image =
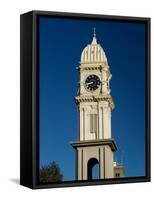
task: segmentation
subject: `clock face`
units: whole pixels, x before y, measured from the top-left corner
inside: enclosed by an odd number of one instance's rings
[[[98,76],[94,74],[89,75],[86,79],[85,84],[87,89],[91,91],[94,91],[99,88],[99,87],[101,83],[101,82]]]

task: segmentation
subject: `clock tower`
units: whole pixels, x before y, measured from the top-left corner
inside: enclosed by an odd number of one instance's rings
[[[111,113],[114,108],[114,103],[111,95],[110,84],[111,77],[112,77],[108,63],[107,58],[103,49],[101,45],[97,41],[95,31],[93,37],[91,44],[88,44],[83,50],[81,54],[81,60],[78,69],[80,75],[79,86],[79,90],[77,95],[75,98],[76,104],[78,108],[79,114],[79,140],[71,143],[76,152],[76,180],[91,180],[93,177],[93,168],[96,163],[99,167],[98,179],[114,178],[114,162],[113,153],[117,148],[111,133]]]

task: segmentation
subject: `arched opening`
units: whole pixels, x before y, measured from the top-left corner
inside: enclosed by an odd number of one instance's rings
[[[88,180],[97,179],[99,179],[99,163],[97,159],[95,158],[91,158],[88,162],[87,167],[88,171],[87,169],[87,174]]]

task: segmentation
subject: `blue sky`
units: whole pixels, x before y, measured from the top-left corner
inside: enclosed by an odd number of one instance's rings
[[[40,166],[55,160],[58,164],[64,176],[64,180],[75,180],[75,152],[68,142],[77,140],[79,131],[78,122],[78,114],[74,99],[77,93],[77,83],[79,80],[79,75],[76,69],[78,67],[81,53],[84,47],[92,41],[93,31],[93,27],[95,27],[97,40],[103,48],[106,54],[112,75],[111,85],[111,94],[115,103],[115,108],[112,113],[112,136],[115,140],[119,149],[115,154],[115,158],[118,162],[122,162],[125,167],[126,176],[145,176],[145,58],[145,24],[140,23],[116,22],[97,20],[74,19],[60,18],[40,17],[39,25],[39,37],[40,49],[39,54],[40,86],[40,115],[39,119],[40,127]]]

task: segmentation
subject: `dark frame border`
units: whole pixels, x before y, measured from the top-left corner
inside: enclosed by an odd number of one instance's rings
[[[33,189],[45,188],[66,187],[79,186],[94,185],[113,184],[126,183],[149,182],[151,179],[151,130],[150,131],[151,123],[150,111],[151,107],[151,77],[150,79],[151,71],[151,62],[150,64],[151,56],[151,37],[150,32],[151,18],[134,17],[122,16],[98,15],[93,14],[73,13],[58,12],[40,11],[31,11],[20,16],[20,84],[20,184],[29,187]],[[67,18],[80,19],[85,19],[89,20],[93,19],[97,20],[118,21],[128,22],[133,23],[146,23],[146,64],[147,68],[145,69],[146,81],[146,139],[146,176],[138,177],[130,177],[124,178],[99,180],[87,181],[63,181],[62,183],[40,184],[39,181],[39,72],[38,68],[39,64],[39,42],[38,40],[39,36],[38,32],[39,28],[39,24],[38,21],[40,16],[51,17]]]

